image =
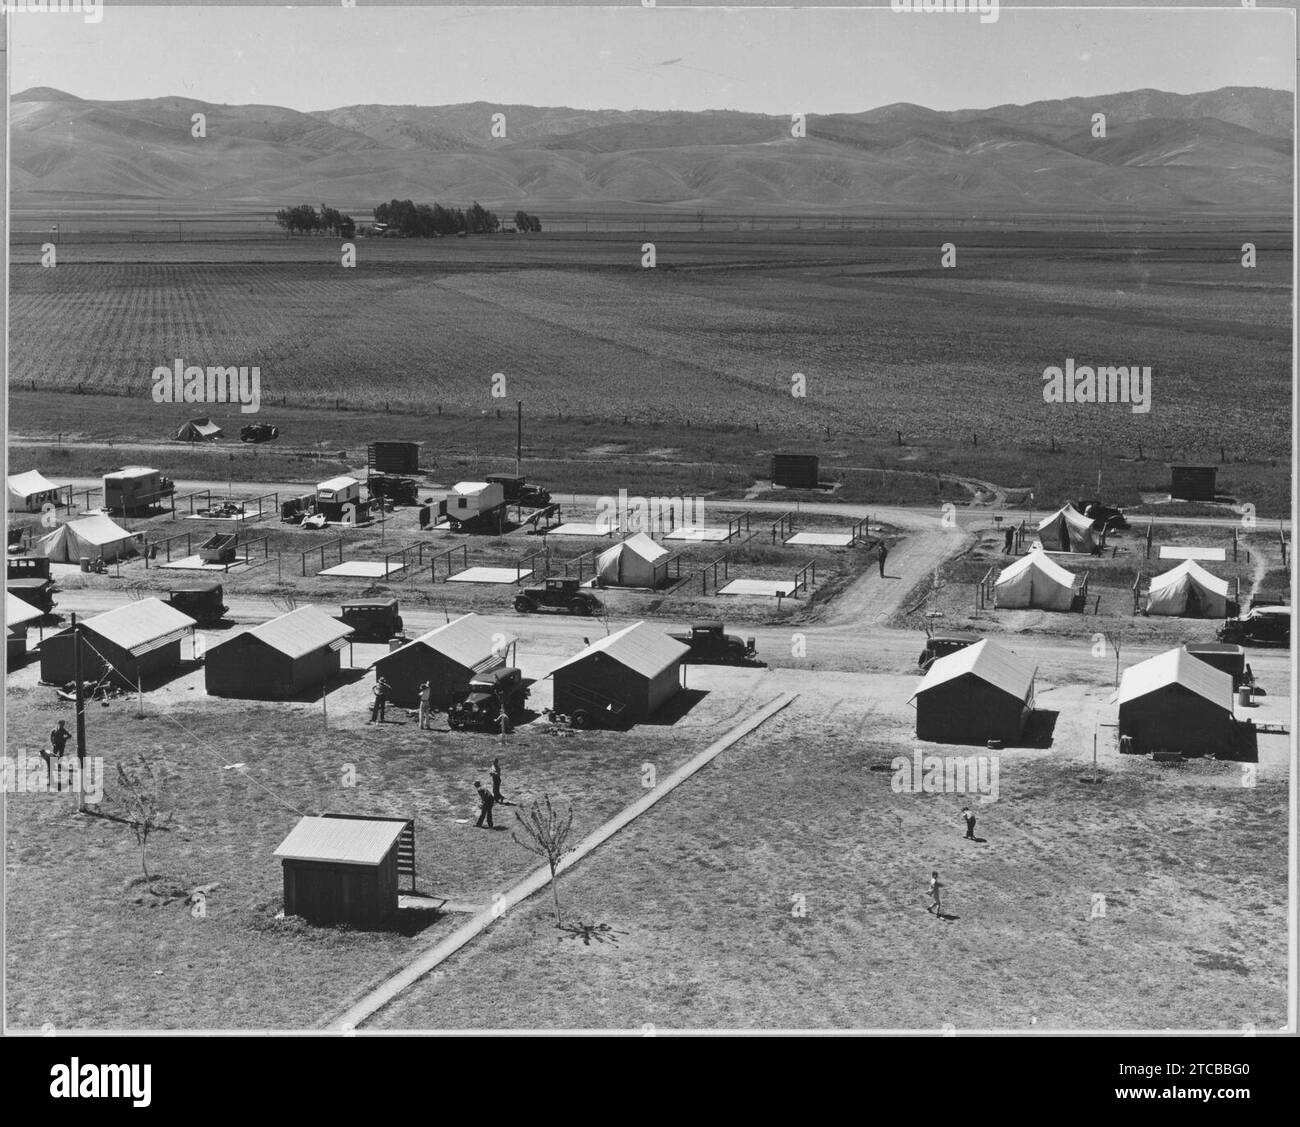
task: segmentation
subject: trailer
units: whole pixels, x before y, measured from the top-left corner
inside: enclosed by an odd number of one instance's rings
[[[439,505],[439,516],[447,521],[453,531],[458,532],[464,530],[501,532],[505,527],[506,505],[503,487],[498,483],[486,482],[461,482],[454,485],[450,493]]]
[[[103,497],[103,508],[106,513],[127,515],[146,511],[159,506],[175,493],[174,481],[165,477],[159,470],[147,467],[133,466],[103,475],[102,479]]]

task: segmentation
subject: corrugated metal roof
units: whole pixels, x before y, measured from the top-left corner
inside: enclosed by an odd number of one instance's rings
[[[299,860],[377,866],[393,847],[405,827],[403,822],[305,816],[274,851],[274,856]]]
[[[11,594],[6,591],[6,606],[5,621],[7,627],[17,626],[43,617],[43,612],[39,609]]]
[[[504,656],[506,648],[517,640],[515,636],[494,631],[481,616],[470,613],[420,636],[372,664],[376,665],[388,658],[417,646],[426,648],[442,654],[463,667],[478,670],[482,667],[488,667]]]
[[[985,639],[977,643],[935,660],[911,699],[929,689],[969,673],[1021,700],[1026,699],[1033,684],[1037,667],[989,639]]]
[[[1202,587],[1224,598],[1228,595],[1229,587],[1228,581],[1220,578],[1205,570],[1192,560],[1186,560],[1173,569],[1152,578],[1150,582],[1150,591],[1157,591],[1177,582],[1184,576],[1188,576]]]
[[[576,663],[594,653],[601,652],[649,679],[672,666],[679,663],[690,647],[669,637],[660,627],[651,625],[643,621],[624,628],[599,640],[556,667],[551,674]]]
[[[1073,574],[1053,561],[1044,551],[1034,549],[1001,571],[996,583],[1001,583],[1016,577],[1029,568],[1035,568],[1051,579],[1065,586],[1073,587],[1075,579]]]
[[[253,628],[246,632],[292,658],[299,658],[315,650],[327,647],[337,648],[334,644],[353,634],[353,628],[336,620],[312,605],[308,605]]]
[[[1182,646],[1163,653],[1124,670],[1116,698],[1120,704],[1133,700],[1171,684],[1178,684],[1228,711],[1232,708],[1232,677],[1190,654]]]
[[[637,532],[601,554],[599,561],[603,562],[607,557],[611,557],[624,550],[632,552],[648,562],[653,563],[669,555],[668,551],[659,545],[649,536],[641,532]]]
[[[153,596],[84,620],[83,627],[137,657],[168,644],[192,633],[197,621]]]

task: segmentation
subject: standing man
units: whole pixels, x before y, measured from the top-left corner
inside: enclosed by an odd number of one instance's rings
[[[931,898],[932,904],[926,907],[927,912],[933,911],[937,918],[941,916],[941,890],[942,886],[939,881],[937,871],[932,871],[932,875],[928,884],[928,894]]]
[[[419,685],[419,727],[422,731],[431,728],[431,684],[427,680]]]
[[[882,578],[885,576],[885,565],[888,553],[887,545],[881,539],[878,549],[878,555],[879,573]]]
[[[513,803],[505,800],[501,792],[501,781],[502,775],[499,763],[499,758],[494,758],[491,769],[490,776],[492,783],[494,804],[505,805],[514,805]]]
[[[385,708],[391,687],[384,677],[378,676],[373,692],[374,699],[371,717],[369,723],[385,723]]]
[[[474,786],[478,795],[480,806],[479,817],[475,825],[476,828],[482,828],[486,818],[486,825],[489,829],[493,828],[492,809],[495,801],[492,794],[482,786],[479,781],[475,781]]]
[[[56,759],[61,759],[65,753],[66,745],[70,741],[72,733],[67,730],[65,721],[61,719],[50,733],[50,741],[53,752]]]
[[[1014,525],[1006,528],[1004,535],[1004,554],[1008,555],[1012,552],[1015,533]]]
[[[963,807],[961,814],[966,823],[966,829],[965,838],[968,840],[975,840],[975,831],[976,817],[969,807]]]

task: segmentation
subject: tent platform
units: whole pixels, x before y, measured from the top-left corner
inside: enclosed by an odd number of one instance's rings
[[[800,532],[783,541],[783,545],[805,545],[847,547],[853,546],[853,534],[832,533]]]
[[[668,540],[681,540],[699,542],[721,542],[728,540],[729,532],[725,529],[709,528],[690,526],[685,526],[666,533],[662,538]]]
[[[747,579],[736,579],[717,591],[718,595],[729,595],[790,596],[794,594],[795,584],[793,580],[774,581]]]
[[[318,576],[358,578],[385,578],[404,569],[404,564],[389,564],[383,561],[350,560],[317,572]]]
[[[568,522],[550,530],[547,536],[604,537],[612,536],[617,530],[613,526],[602,524],[574,522]]]
[[[1226,562],[1226,549],[1209,547],[1193,546],[1175,546],[1167,545],[1160,547],[1159,558],[1164,559],[1205,561],[1212,562]]]
[[[447,581],[452,582],[514,584],[532,575],[532,569],[503,568],[495,567],[475,566],[454,575],[448,576]]]
[[[162,569],[184,570],[221,571],[233,570],[241,566],[248,566],[250,562],[250,556],[238,557],[229,564],[211,563],[204,563],[198,554],[154,565]]]
[[[246,512],[239,515],[220,517],[198,514],[185,515],[182,519],[189,520],[198,520],[214,522],[236,523],[257,520],[259,515],[255,512],[251,513]]]

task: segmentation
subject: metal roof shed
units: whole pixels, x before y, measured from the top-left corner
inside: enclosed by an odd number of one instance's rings
[[[554,709],[567,716],[591,706],[591,693],[621,706],[623,720],[633,723],[646,720],[681,689],[681,663],[689,648],[646,622],[639,622],[600,639],[554,669],[551,674],[554,684]]]
[[[1238,758],[1241,747],[1232,710],[1232,676],[1215,668],[1179,647],[1165,652],[1124,670],[1116,697],[1119,705],[1119,732],[1122,747],[1138,755],[1160,750],[1179,751],[1185,756],[1213,755],[1219,758]]]
[[[955,744],[983,744],[992,739],[1011,745],[1021,738],[1034,704],[1035,666],[987,638],[934,661],[912,699],[916,704],[916,736],[925,741]]]
[[[274,852],[282,862],[285,915],[297,915],[317,925],[345,924],[362,928],[380,928],[392,925],[398,910],[399,854],[404,833],[413,839],[412,824],[408,819],[364,818],[325,815],[303,817]]]
[[[209,695],[264,699],[287,699],[314,691],[340,670],[339,651],[347,644],[354,629],[309,605],[267,622],[228,639],[208,649],[205,660],[206,689]]]
[[[377,676],[384,676],[391,688],[389,699],[400,707],[415,707],[418,703],[420,683],[429,680],[432,692],[431,702],[434,708],[446,708],[468,690],[470,680],[477,674],[513,663],[511,651],[518,639],[495,630],[479,615],[467,614],[424,634],[378,659],[373,665]]]
[[[80,623],[83,637],[81,659],[83,679],[98,679],[108,675],[115,687],[122,689],[169,674],[181,666],[181,640],[193,633],[196,620],[152,596],[87,619]],[[62,685],[75,678],[74,629],[70,627],[44,640],[40,649],[41,681]]]

